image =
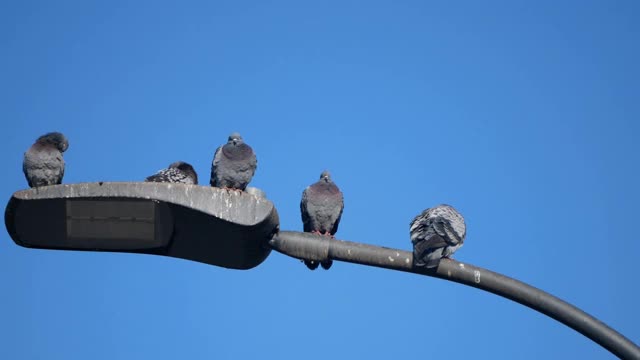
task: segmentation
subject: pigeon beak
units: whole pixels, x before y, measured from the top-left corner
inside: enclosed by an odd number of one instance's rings
[[[237,145],[237,139],[232,139],[233,144],[236,145]]]

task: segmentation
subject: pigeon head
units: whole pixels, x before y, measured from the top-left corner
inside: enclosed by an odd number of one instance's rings
[[[329,171],[325,170],[321,173],[320,178],[320,180],[322,180],[326,182],[331,182],[331,177]]]
[[[46,134],[39,137],[35,142],[45,145],[51,145],[58,149],[59,151],[64,152],[68,149],[68,141],[66,137],[62,133],[58,132],[51,132]]]
[[[235,132],[234,132],[228,136],[228,144],[238,145],[243,143],[243,139],[241,135],[239,133]]]
[[[193,178],[195,184],[199,183],[198,182],[197,179],[197,175],[195,171],[195,170],[191,164],[182,161],[178,161],[173,163],[168,167],[170,168],[174,168],[179,170],[185,173],[189,176]]]

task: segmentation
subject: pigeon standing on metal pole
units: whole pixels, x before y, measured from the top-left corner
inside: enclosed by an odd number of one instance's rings
[[[210,185],[216,187],[234,189],[244,191],[254,175],[257,167],[257,158],[252,148],[243,141],[243,139],[239,133],[232,133],[228,138],[228,142],[224,145],[217,148],[212,163]]]
[[[438,266],[442,258],[447,258],[453,255],[453,253],[463,245],[466,234],[466,226],[463,216],[455,209],[449,205],[443,204],[425,210],[420,214],[414,218],[410,225],[410,235],[413,246],[413,264],[419,267],[434,268]]]
[[[332,180],[329,171],[323,171],[320,176],[320,180],[306,188],[303,192],[300,204],[301,213],[304,231],[333,237],[337,231],[344,207],[344,202],[343,195],[338,187]],[[315,270],[318,266],[318,262],[311,260],[304,260],[305,265],[311,270]],[[332,264],[332,260],[329,259],[320,263],[324,269],[328,270]]]
[[[178,161],[169,165],[169,167],[161,170],[145,179],[145,182],[165,182],[174,183],[193,184],[197,185],[198,181],[197,174],[192,166],[189,163]]]
[[[65,164],[62,153],[66,151],[68,147],[68,140],[62,133],[56,132],[51,132],[39,137],[31,147],[25,152],[23,162],[23,171],[30,187],[39,187],[43,186],[61,184],[65,169]]]

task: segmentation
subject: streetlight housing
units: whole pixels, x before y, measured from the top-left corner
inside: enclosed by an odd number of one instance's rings
[[[259,190],[252,193],[195,185],[143,182],[98,182],[47,186],[19,191],[13,194],[5,210],[5,222],[8,232],[16,244],[30,248],[143,253],[175,257],[233,269],[251,269],[264,261],[271,251],[267,243],[278,229],[279,223],[278,213],[273,205]]]

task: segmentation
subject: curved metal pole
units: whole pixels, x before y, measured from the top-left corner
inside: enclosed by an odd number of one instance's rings
[[[481,289],[512,300],[542,313],[568,326],[589,338],[622,359],[640,359],[640,348],[628,339],[599,320],[570,304],[541,290],[514,279],[479,267],[449,259],[442,260],[436,269],[415,268],[412,263],[412,252],[334,239],[313,234],[287,231],[280,231],[269,241],[269,245],[275,250],[286,255],[301,259],[320,260],[331,259],[353,263],[384,268],[440,278]]]

